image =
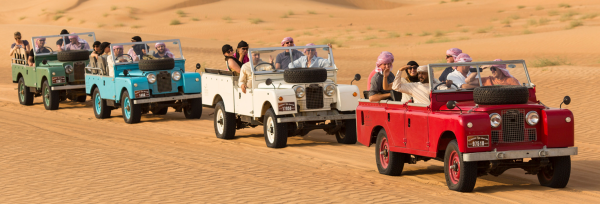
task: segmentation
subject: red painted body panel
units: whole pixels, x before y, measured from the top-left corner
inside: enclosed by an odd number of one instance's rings
[[[540,114],[541,123],[543,123],[543,132],[542,141],[549,147],[565,147],[574,146],[574,119],[573,115],[571,111],[567,109],[559,109],[554,108],[542,110],[542,114]],[[571,120],[568,124],[565,119],[569,116]]]

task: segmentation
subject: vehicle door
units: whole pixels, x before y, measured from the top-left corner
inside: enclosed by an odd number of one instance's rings
[[[106,67],[106,72],[103,70],[99,72],[96,73],[99,78],[97,85],[100,91],[101,98],[106,99],[115,100],[120,97],[119,92],[120,94],[120,90],[116,90],[115,85],[114,77],[110,76],[109,77],[109,72],[115,73],[115,67],[117,67],[118,66],[111,67],[107,65],[105,65],[105,61],[100,60],[96,63],[98,63],[98,67]],[[108,69],[113,69],[109,71]]]
[[[387,124],[386,132],[388,136],[388,140],[392,143],[393,146],[402,147],[406,146],[404,142],[405,138],[405,116],[406,108],[404,104],[398,101],[388,101],[386,110]]]
[[[248,88],[246,89],[246,93],[243,93],[240,86],[239,85],[239,76],[235,76],[233,82],[234,86],[233,87],[235,112],[241,115],[252,116],[253,114],[252,109],[253,111],[253,96],[252,89]]]
[[[428,104],[411,103],[407,103],[407,108],[405,116],[405,135],[406,147],[408,148],[420,150],[428,150],[429,143],[428,132],[429,128],[427,119],[429,114]]]

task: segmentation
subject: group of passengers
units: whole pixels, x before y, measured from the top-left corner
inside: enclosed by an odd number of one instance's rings
[[[410,101],[416,103],[429,104],[431,89],[429,85],[430,81],[429,77],[434,75],[429,73],[428,66],[419,66],[417,62],[411,61],[405,66],[400,68],[395,77],[392,72],[394,57],[392,53],[385,51],[378,56],[375,68],[370,75],[368,80],[369,100],[374,101],[386,100],[391,98],[391,91],[402,92],[402,102]],[[438,79],[432,79],[432,87],[437,87],[437,90],[460,89],[471,89],[480,86],[476,69],[469,66],[453,66],[445,69]],[[491,75],[487,77],[481,77],[481,86],[506,85],[519,85],[519,81],[509,73],[505,64],[490,65],[482,66],[480,72],[486,69],[490,69]],[[472,58],[461,50],[457,48],[453,48],[446,51],[446,59],[447,63],[455,63],[472,62]],[[402,75],[404,71],[408,75],[403,78]],[[502,61],[500,58],[493,61]]]

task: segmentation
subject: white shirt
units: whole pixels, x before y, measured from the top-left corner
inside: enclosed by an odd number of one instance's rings
[[[251,88],[252,88],[252,68],[250,64],[250,62],[246,62],[246,63],[242,65],[239,80],[239,84],[240,88],[244,83],[246,85],[248,89]],[[261,65],[261,66],[256,68],[258,69],[257,71],[264,71],[268,70],[266,69]],[[260,60],[255,64],[259,64],[263,62],[261,59],[257,59]],[[264,70],[260,70],[260,69],[261,68],[265,69]],[[271,68],[271,66],[267,66],[270,68]]]
[[[294,67],[295,68],[319,68],[330,67],[331,65],[330,60],[315,56],[311,59],[311,63],[310,66],[307,67],[306,65],[308,61],[307,56],[303,56],[290,63],[288,66],[290,68]]]
[[[110,77],[114,77],[114,67],[115,63],[112,57],[112,55],[108,55],[107,59],[108,69],[108,73]],[[130,58],[128,57],[119,56],[121,57],[117,57],[117,59],[125,59],[129,62],[131,62]]]
[[[459,87],[466,83],[466,81],[465,83],[466,77],[457,69],[447,75],[447,80],[452,80],[453,84],[454,84]],[[468,77],[471,73],[470,70],[467,74]]]
[[[430,104],[430,95],[431,89],[428,83],[415,82],[411,83],[406,83],[406,80],[400,80],[394,80],[391,88],[395,91],[403,93],[403,98],[401,102],[406,102],[404,93],[412,95],[413,99],[413,103]],[[449,89],[444,85],[442,85],[437,88],[437,90],[445,90]],[[395,79],[402,78],[402,73],[401,71]],[[433,80],[435,85],[439,84],[437,80]],[[454,87],[450,88],[454,90]]]

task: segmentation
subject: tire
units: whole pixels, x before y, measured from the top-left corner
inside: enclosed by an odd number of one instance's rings
[[[344,120],[343,122],[343,126],[340,131],[336,133],[336,138],[338,143],[345,144],[355,144],[357,141],[356,124],[356,120],[354,119],[350,119],[352,120]]]
[[[25,85],[24,78],[20,77],[18,81],[18,95],[20,104],[25,105],[33,105],[34,93],[31,92],[29,88]]]
[[[87,95],[84,95],[76,97],[76,101],[79,102],[85,102],[87,98]]]
[[[140,122],[142,113],[141,109],[141,105],[137,104],[133,104],[133,100],[130,98],[127,90],[125,90],[121,96],[122,112],[125,123],[132,124]]]
[[[90,55],[89,51],[85,50],[71,50],[67,51],[64,51],[58,52],[57,57],[58,60],[61,61],[74,61],[89,60],[89,55]]]
[[[377,139],[375,152],[376,158],[376,162],[379,173],[384,175],[397,176],[401,175],[406,160],[408,156],[404,153],[392,152],[389,149],[390,145],[385,130],[382,129],[378,134]]]
[[[42,90],[42,94],[44,105],[47,111],[48,110],[57,110],[59,106],[60,98],[60,96],[59,91],[52,91],[47,81],[43,82]]]
[[[462,192],[472,192],[476,183],[477,175],[477,162],[464,162],[462,159],[462,154],[459,150],[456,140],[452,140],[448,145],[445,152],[444,161],[444,170],[446,182],[450,190]]]
[[[537,175],[540,185],[553,188],[562,188],[566,187],[570,177],[571,169],[571,163],[570,156],[562,156],[560,157],[553,157],[549,158],[550,162],[546,167],[540,170]]]
[[[484,86],[475,88],[473,93],[474,103],[482,105],[490,105],[513,104],[525,104],[529,99],[529,91],[527,87],[510,85],[512,86]]]
[[[188,99],[188,106],[184,107],[183,110],[184,114],[187,119],[200,119],[203,110],[202,109],[202,99],[200,98],[196,98],[192,99]]]
[[[139,69],[142,71],[148,71],[165,70],[169,70],[173,69],[175,65],[174,60],[173,58],[159,58],[161,59],[143,60],[143,59],[139,61]]]
[[[101,98],[100,92],[98,88],[95,88],[93,92],[92,97],[94,114],[96,118],[100,119],[109,118],[111,114],[112,109],[107,106],[106,101]]]
[[[236,123],[235,114],[226,112],[223,101],[221,101],[216,104],[215,108],[214,121],[214,127],[217,138],[224,139],[232,139],[235,137],[236,127]]]
[[[327,70],[323,68],[298,68],[296,69],[289,69],[284,71],[284,81],[288,83],[313,83],[322,82],[326,81],[327,77]]]
[[[265,140],[267,147],[274,148],[283,148],[287,146],[287,140],[288,136],[287,123],[278,123],[277,120],[278,116],[277,116],[272,108],[269,108],[264,116],[263,127],[264,134]]]

